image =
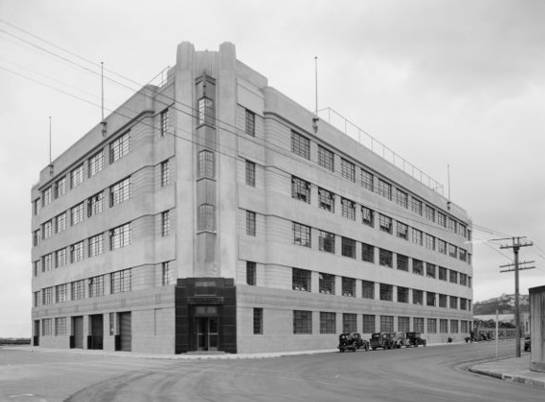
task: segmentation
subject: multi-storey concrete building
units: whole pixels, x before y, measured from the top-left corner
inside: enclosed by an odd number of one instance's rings
[[[224,42],[217,52],[196,52],[190,43],[178,46],[176,63],[161,86],[146,86],[41,171],[39,183],[32,188],[33,274],[32,280],[34,344],[47,347],[122,350],[156,353],[178,353],[195,350],[246,352],[335,348],[339,332],[419,331],[431,342],[462,339],[468,333],[472,312],[470,222],[466,213],[434,190],[322,120],[314,131],[313,114],[268,85],[266,78],[236,59],[234,45]]]

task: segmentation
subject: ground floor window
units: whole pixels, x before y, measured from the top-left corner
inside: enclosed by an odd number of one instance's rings
[[[293,330],[294,334],[312,334],[312,311],[293,310]]]
[[[414,330],[416,332],[424,333],[424,318],[416,317],[415,317],[413,322]]]
[[[409,332],[410,330],[410,317],[404,317],[400,316],[399,318],[398,316],[398,331],[401,332]]]
[[[320,312],[320,333],[323,334],[335,334],[336,332],[336,313],[332,312]]]
[[[66,317],[58,317],[60,318],[55,318],[55,335],[57,336],[66,335]]]
[[[253,311],[253,334],[263,334],[263,309],[261,308],[254,308]]]
[[[427,327],[428,333],[437,333],[437,321],[436,319],[428,318],[427,321]]]
[[[440,333],[448,333],[448,320],[446,319],[440,319]]]
[[[468,322],[466,320],[462,320],[461,323],[461,332],[464,333],[468,333]]]
[[[371,315],[365,314],[363,316],[363,327],[362,332],[365,333],[374,333],[375,331],[375,324],[376,320],[375,319],[375,315]]]
[[[380,332],[394,332],[394,317],[392,316],[387,316],[383,315],[381,316],[380,317]]]
[[[357,315],[355,314],[347,313],[343,313],[343,332],[347,333],[356,332],[357,332]]]
[[[450,325],[451,333],[458,333],[458,320],[451,320]]]

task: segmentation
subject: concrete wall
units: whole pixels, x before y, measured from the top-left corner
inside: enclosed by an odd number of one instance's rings
[[[530,370],[545,372],[545,286],[530,288],[529,291],[530,313],[530,322],[531,330],[530,334],[531,338],[531,349]]]

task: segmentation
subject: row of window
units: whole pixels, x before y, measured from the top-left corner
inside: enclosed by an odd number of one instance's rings
[[[469,333],[471,322],[467,320],[415,317],[401,316],[397,316],[397,329],[395,326],[395,317],[391,315],[378,315],[379,325],[377,328],[377,316],[370,314],[362,314],[362,328],[359,330],[357,322],[358,318],[356,313],[342,313],[342,332],[360,332],[366,334],[371,334],[377,332],[408,332],[412,331],[431,334],[441,333],[446,334]],[[293,334],[313,334],[313,312],[304,310],[293,310]],[[337,313],[319,311],[319,334],[337,334]],[[256,335],[264,334],[263,321],[263,308],[254,308],[252,321],[253,323],[253,333]]]
[[[64,195],[68,190],[76,187],[84,181],[84,165],[87,165],[87,171],[88,179],[100,172],[104,168],[105,150],[104,148],[98,151],[86,160],[73,169],[66,175],[58,179],[51,185],[43,190],[41,196],[33,201],[33,214],[38,215],[40,208],[48,205],[54,200]],[[129,131],[109,143],[108,148],[110,165],[127,155],[130,150],[130,138]]]
[[[416,289],[382,283],[378,283],[378,300],[385,301],[394,301],[394,286],[396,290],[396,296],[395,301],[399,303],[411,303],[410,294],[412,292],[412,304],[464,310],[471,311],[471,300],[465,298]],[[360,297],[368,299],[377,299],[375,282],[365,280],[361,280],[361,295],[356,295],[356,283],[359,279],[341,276],[341,295],[349,297]],[[292,290],[312,292],[317,290],[312,288],[311,271],[297,268],[292,268]],[[318,293],[336,295],[336,285],[337,277],[332,274],[323,273],[319,272]],[[247,281],[249,285],[255,285],[255,263],[250,263],[247,267]],[[249,278],[253,283],[248,282]]]
[[[471,254],[464,249],[406,224],[382,213],[378,213],[372,209],[365,206],[361,205],[361,223],[374,228],[377,216],[378,214],[378,229],[402,239],[438,252],[471,264]],[[292,176],[291,182],[292,198],[311,204],[311,183],[297,177]],[[322,188],[318,188],[318,207],[335,214],[335,202],[336,194],[327,190]],[[356,211],[357,205],[354,201],[341,197],[341,213],[343,217],[352,220],[356,220]]]
[[[63,232],[69,225],[72,226],[79,224],[84,220],[85,214],[89,218],[104,212],[105,194],[109,195],[109,206],[113,207],[122,203],[130,199],[131,195],[131,175],[122,180],[112,185],[107,189],[100,192],[90,197],[42,224],[40,229],[36,229],[33,233],[33,246],[37,246],[41,240],[50,238],[55,234]],[[160,164],[161,174],[161,186],[163,187],[169,184],[170,180],[170,175],[169,160],[165,160]]]
[[[48,305],[102,296],[109,294],[113,294],[131,291],[133,286],[133,270],[130,268],[101,275],[44,288],[39,291],[34,292],[34,308],[43,305]],[[161,286],[172,284],[175,278],[174,271],[174,267],[172,261],[166,261],[161,264]],[[109,293],[105,292],[105,284],[109,282],[110,286]]]
[[[356,184],[356,179],[357,169],[359,172],[359,182],[362,187],[370,191],[375,192],[387,199],[391,201],[395,201],[398,205],[415,213],[440,226],[471,241],[471,231],[466,224],[460,222],[444,212],[427,204],[413,195],[399,188],[395,187],[385,179],[376,175],[367,169],[362,167],[356,168],[356,164],[344,158],[341,158],[341,165],[339,170],[342,177]],[[291,151],[297,155],[310,161],[310,139],[292,130],[291,137]],[[317,160],[319,165],[332,172],[336,172],[334,152],[318,144],[318,153]]]
[[[438,266],[437,265],[406,256],[398,253],[396,256],[396,268],[405,271],[409,272],[409,265],[412,265],[412,272],[416,274],[447,281],[447,275],[449,282],[471,287],[471,276],[454,270]],[[311,227],[296,222],[292,222],[293,244],[311,248],[312,246],[312,234]],[[318,230],[318,250],[335,254],[336,234],[321,230]],[[357,258],[356,251],[357,240],[341,236],[341,255],[352,258]],[[382,248],[378,248],[378,261],[379,265],[391,268],[394,267],[394,252]],[[375,246],[365,243],[361,243],[361,257],[363,261],[375,263]]]

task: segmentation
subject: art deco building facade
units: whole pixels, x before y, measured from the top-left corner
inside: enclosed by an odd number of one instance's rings
[[[147,85],[40,172],[39,182],[32,187],[33,275],[32,279],[34,344],[46,347],[121,350],[155,353],[181,353],[196,350],[251,352],[335,348],[339,332],[418,331],[431,343],[461,340],[468,333],[471,317],[471,222],[463,209],[324,121],[313,130],[313,114],[268,85],[266,78],[236,59],[234,45],[224,42],[217,52],[196,52],[191,44],[183,43],[178,46],[176,65],[169,69],[167,81],[159,86]]]

